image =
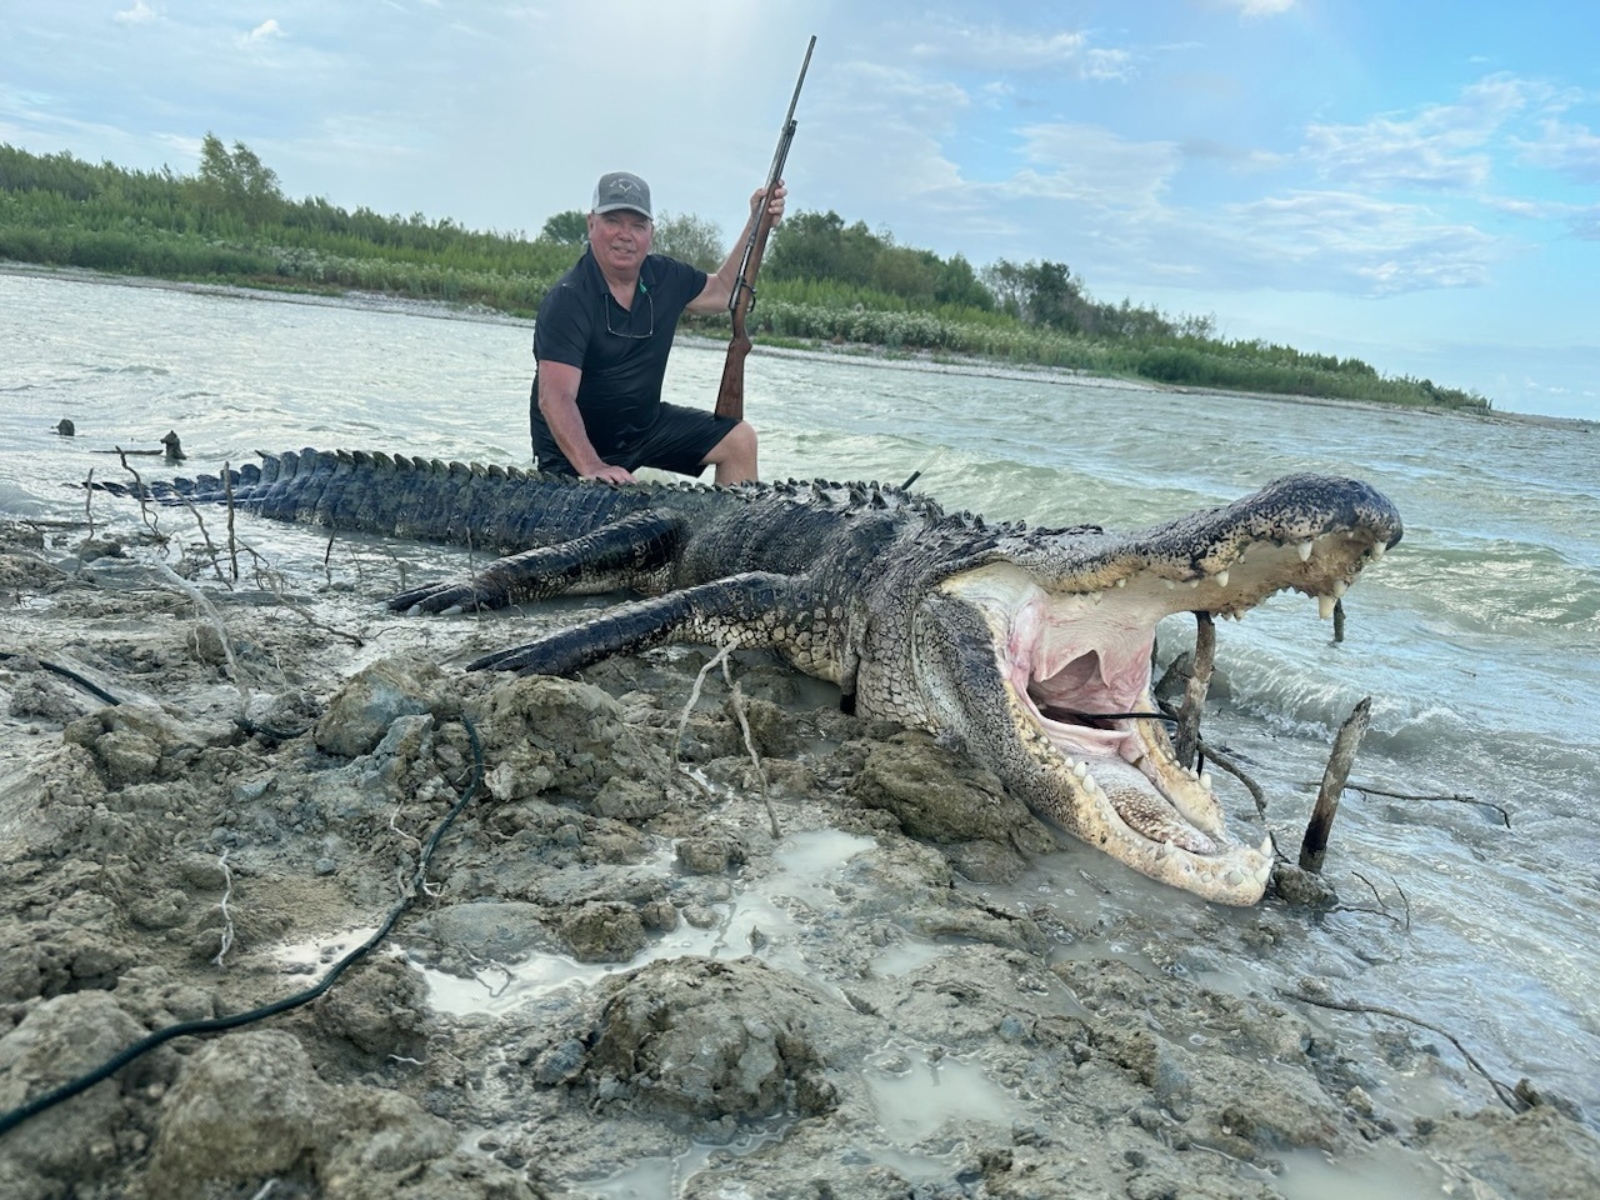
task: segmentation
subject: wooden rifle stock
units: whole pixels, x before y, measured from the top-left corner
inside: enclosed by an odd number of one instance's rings
[[[747,316],[755,301],[754,283],[759,272],[767,238],[772,225],[771,217],[766,208],[764,195],[762,214],[741,270],[731,306],[732,334],[726,356],[715,409],[715,415],[742,421],[745,360],[753,347],[748,333]]]
[[[747,327],[748,315],[755,303],[755,286],[773,220],[768,206],[771,193],[781,179],[784,165],[796,128],[794,114],[816,39],[814,34],[810,39],[761,199],[758,218],[744,247],[738,274],[729,302],[732,324],[732,332],[716,402],[715,415],[743,420],[744,365],[752,346]]]

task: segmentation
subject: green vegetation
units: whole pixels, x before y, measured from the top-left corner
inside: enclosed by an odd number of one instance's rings
[[[575,210],[550,216],[539,235],[471,231],[451,221],[343,210],[318,197],[295,202],[283,197],[277,176],[247,146],[206,135],[196,176],[126,170],[109,163],[94,166],[66,154],[40,156],[0,143],[0,259],[154,277],[325,292],[359,290],[478,306],[530,317],[547,290],[572,263],[585,235],[584,214]],[[1064,263],[1001,261],[980,271],[959,254],[949,258],[896,244],[891,234],[844,222],[836,212],[789,214],[770,242],[750,330],[801,345],[871,346],[893,353],[965,356],[1147,379],[1161,384],[1488,410],[1486,398],[1416,378],[1384,376],[1361,360],[1303,352],[1261,341],[1219,341],[1211,317],[1173,318],[1152,308],[1095,301]],[[662,215],[657,224],[657,249],[710,268],[723,254],[720,230],[699,217]],[[686,319],[686,325],[710,332],[727,325],[724,317]]]

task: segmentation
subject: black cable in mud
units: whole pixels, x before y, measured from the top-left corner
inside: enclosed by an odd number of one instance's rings
[[[442,837],[482,788],[484,761],[481,742],[473,722],[463,713],[460,719],[468,735],[474,755],[473,773],[462,794],[423,845],[411,878],[400,900],[393,906],[380,926],[367,940],[337,961],[317,984],[282,999],[232,1016],[188,1021],[166,1026],[129,1046],[96,1067],[10,1111],[0,1114],[0,1137],[34,1117],[100,1083],[149,1052],[178,1037],[218,1033],[236,1029],[300,1007],[324,995],[347,970],[383,942],[423,888],[428,867]],[[0,659],[17,656],[0,653]]]
[[[74,682],[108,705],[117,706],[123,704],[123,700],[95,684],[80,674],[68,668],[41,659],[36,661],[41,668]],[[0,661],[12,660],[27,657],[19,654],[0,651]]]

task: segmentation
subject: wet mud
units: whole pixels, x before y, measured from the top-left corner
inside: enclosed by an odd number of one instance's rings
[[[1293,1197],[1331,1195],[1600,1196],[1600,1144],[1571,1107],[1526,1087],[1516,1106],[1501,1102],[1435,1034],[1391,1025],[1380,1038],[1350,1037],[1318,1011],[1210,969],[1231,958],[1271,964],[1275,942],[1315,916],[1278,898],[1240,916],[1184,901],[1172,925],[1159,904],[1096,917],[1093,896],[1126,875],[1042,824],[954,748],[841,714],[824,689],[760,655],[718,662],[696,647],[607,662],[574,680],[464,673],[459,664],[564,618],[559,609],[507,621],[409,621],[381,609],[380,592],[309,576],[258,588],[219,583],[212,564],[175,562],[147,539],[86,541],[84,529],[6,524],[0,533],[0,1110],[12,1110],[172,1023],[240,1014],[303,990],[375,929],[404,894],[434,829],[468,795],[394,932],[319,999],[240,1029],[169,1041],[93,1087],[0,1136],[0,1194],[10,1198],[428,1198],[741,1197],[808,1200]],[[1044,860],[1080,877],[1091,899],[1070,909],[1016,890]],[[1398,1080],[1425,1081],[1454,1105],[1422,1114]],[[1315,995],[1320,983],[1285,973],[1283,988]]]

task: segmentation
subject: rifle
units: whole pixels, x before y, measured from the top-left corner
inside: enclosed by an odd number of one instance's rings
[[[744,246],[737,278],[729,302],[733,330],[715,407],[715,415],[740,420],[743,416],[744,362],[753,346],[747,331],[747,317],[755,302],[755,284],[773,221],[767,201],[780,179],[789,148],[797,128],[794,114],[816,39],[814,34],[810,39],[762,196],[758,217]]]

